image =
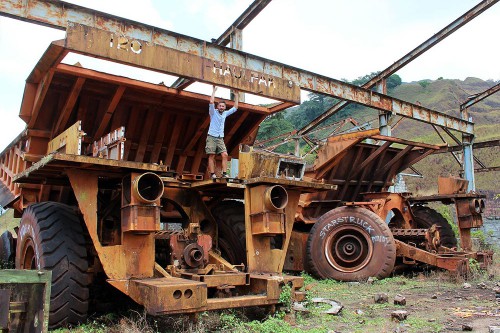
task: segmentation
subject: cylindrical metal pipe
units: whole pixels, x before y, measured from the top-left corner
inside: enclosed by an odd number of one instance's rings
[[[481,199],[479,199],[480,205],[480,212],[483,213],[484,213],[485,209],[485,200]]]
[[[288,202],[288,195],[286,189],[279,185],[269,186],[265,191],[264,195],[264,199],[265,207],[269,210],[274,211],[285,208]]]
[[[149,204],[153,203],[159,199],[163,195],[164,187],[162,179],[157,175],[151,172],[147,172],[138,176],[133,179],[132,184],[132,194],[139,202]]]
[[[471,212],[471,213],[475,214],[474,213],[478,214],[481,213],[481,205],[480,200],[476,199],[472,199],[474,200],[470,200],[469,204],[469,208]]]

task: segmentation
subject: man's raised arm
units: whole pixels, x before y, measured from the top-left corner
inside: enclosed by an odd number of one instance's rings
[[[217,89],[218,88],[214,85],[213,84],[213,89],[212,94],[210,100],[210,104],[214,104],[215,98],[215,93]]]

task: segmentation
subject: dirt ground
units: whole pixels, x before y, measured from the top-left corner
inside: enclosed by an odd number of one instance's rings
[[[130,333],[183,332],[216,332],[301,333],[305,332],[322,333],[393,333],[460,332],[464,331],[496,333],[500,331],[490,331],[491,326],[500,326],[500,275],[485,273],[471,280],[466,281],[444,272],[432,272],[411,277],[399,276],[371,282],[339,282],[331,280],[317,280],[305,274],[306,301],[302,303],[305,311],[293,311],[285,312],[283,307],[272,316],[265,317],[265,311],[260,313],[260,318],[251,310],[230,310],[203,313],[195,318],[191,316],[167,317],[151,317],[144,314],[138,309],[128,315],[123,313],[107,314],[103,316],[91,316],[88,324],[70,330],[61,328],[58,332],[75,332],[79,333],[96,332]],[[337,314],[327,314],[323,312],[330,309],[330,305],[312,303],[315,297],[327,298],[341,304],[342,308]],[[391,318],[394,311],[407,311],[407,318],[401,321]],[[406,305],[395,305],[394,300],[397,295],[405,297]],[[375,297],[386,294],[388,302],[376,303]]]
[[[309,286],[310,292],[316,297],[328,297],[343,304],[343,308],[340,314],[336,316],[329,315],[332,322],[326,327],[332,332],[452,332],[460,331],[489,332],[489,326],[498,326],[500,331],[500,281],[498,277],[489,275],[473,281],[465,282],[454,278],[445,273],[433,273],[426,275],[421,275],[413,278],[397,277],[371,283],[338,283],[312,282]],[[391,313],[398,310],[407,311],[407,319],[400,321],[391,319]],[[374,297],[383,293],[388,296],[388,302],[379,304],[374,302]],[[394,297],[399,294],[406,299],[406,305],[394,305]]]

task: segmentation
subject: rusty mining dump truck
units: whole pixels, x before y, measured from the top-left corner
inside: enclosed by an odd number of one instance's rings
[[[226,121],[226,142],[229,154],[240,159],[238,179],[203,180],[206,167],[205,136],[208,125],[208,96],[197,94],[54,62],[65,50],[53,43],[43,56],[28,79],[20,114],[28,127],[0,154],[0,206],[13,208],[21,221],[15,238],[8,232],[2,236],[2,257],[14,261],[17,269],[51,269],[53,278],[50,312],[50,327],[79,323],[84,320],[100,281],[105,281],[144,307],[151,314],[173,314],[249,306],[272,306],[278,303],[282,285],[291,285],[293,296],[300,300],[303,278],[281,274],[301,193],[334,189],[334,185],[302,181],[305,163],[299,158],[259,152],[240,144],[254,140],[250,135],[271,111],[267,108],[240,103],[239,115]],[[231,248],[231,211],[244,205],[243,232],[247,246],[244,250]],[[49,76],[50,83],[42,84]]]
[[[402,268],[425,264],[459,273],[467,273],[470,258],[475,259],[485,267],[491,262],[492,252],[472,252],[471,229],[483,226],[481,213],[484,209],[484,196],[473,193],[466,193],[467,181],[455,178],[439,178],[438,183],[438,195],[415,197],[408,193],[387,193],[396,175],[437,150],[440,146],[421,143],[380,135],[377,129],[329,137],[319,151],[314,165],[305,170],[305,178],[337,185],[339,190],[318,193],[302,194],[285,265],[286,270],[307,271],[321,278],[332,278],[344,281],[362,280],[371,277],[385,278],[392,273],[395,267]],[[447,205],[454,205],[457,217],[461,251],[457,250],[457,239],[449,223],[436,211],[425,205],[431,202],[440,202]]]

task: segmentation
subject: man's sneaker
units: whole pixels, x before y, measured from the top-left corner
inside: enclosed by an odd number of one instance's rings
[[[209,177],[212,179],[217,179],[217,175],[214,173]]]
[[[227,178],[225,179],[229,178],[229,175],[227,173],[223,172],[221,178]]]

